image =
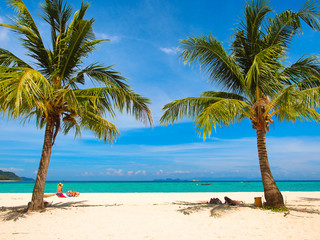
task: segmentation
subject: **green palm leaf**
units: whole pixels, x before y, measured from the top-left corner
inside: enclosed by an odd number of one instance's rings
[[[206,137],[211,135],[212,131],[212,125],[215,131],[217,125],[220,127],[224,126],[228,126],[236,121],[241,121],[244,117],[244,115],[248,115],[248,113],[244,113],[249,111],[250,107],[247,103],[237,99],[222,99],[204,108],[201,113],[195,118],[196,128],[199,133],[203,133],[204,140]]]
[[[272,12],[268,2],[263,0],[252,0],[245,8],[244,17],[235,31],[234,38],[229,50],[225,50],[220,42],[213,35],[197,37],[192,36],[181,41],[182,57],[185,63],[194,64],[198,62],[200,66],[209,76],[209,81],[215,83],[227,92],[213,91],[202,92],[201,97],[176,100],[165,105],[161,123],[166,125],[174,122],[184,117],[195,119],[196,129],[205,138],[212,133],[212,128],[227,126],[248,117],[257,133],[257,143],[260,169],[267,204],[275,208],[284,206],[283,197],[276,185],[269,166],[265,137],[270,125],[273,121],[272,116],[282,121],[311,120],[320,121],[320,115],[317,110],[320,105],[320,63],[317,57],[303,57],[290,66],[285,66],[284,61],[289,47],[297,33],[302,30],[302,21],[315,30],[320,30],[320,15],[318,2],[311,0],[305,3],[298,12],[288,10],[279,14],[275,14],[274,18],[267,18]]]
[[[222,45],[217,39],[209,35],[208,37],[204,36],[198,37],[190,37],[186,40],[181,40],[181,49],[182,51],[181,56],[184,62],[192,64],[199,62],[201,68],[202,68],[208,73],[210,81],[215,81],[221,86],[225,89],[237,93],[243,91],[244,87],[244,80],[241,69],[240,69],[231,56],[227,54]]]
[[[22,0],[10,0],[9,2],[17,12],[12,24],[6,24],[0,23],[0,26],[8,28],[21,36],[22,45],[26,50],[29,57],[33,58],[35,66],[28,64],[7,50],[0,49],[0,107],[2,111],[7,112],[10,117],[22,117],[25,121],[35,119],[38,128],[45,128],[45,134],[41,160],[29,210],[35,210],[44,208],[43,196],[47,170],[50,160],[52,147],[59,132],[66,134],[73,130],[76,136],[80,135],[82,130],[89,130],[105,142],[113,142],[119,134],[117,127],[106,118],[115,119],[117,112],[124,112],[133,115],[136,119],[152,126],[153,121],[151,112],[148,105],[152,102],[147,98],[134,92],[128,84],[125,78],[111,66],[95,63],[84,66],[84,61],[97,47],[101,43],[108,39],[96,39],[93,28],[94,19],[85,19],[85,14],[90,4],[82,3],[79,11],[76,12],[70,22],[72,8],[61,0],[45,0],[45,4],[41,6],[43,12],[41,16],[49,26],[51,30],[51,43],[52,49],[45,48],[36,24]],[[85,87],[87,78],[97,87],[86,89]]]

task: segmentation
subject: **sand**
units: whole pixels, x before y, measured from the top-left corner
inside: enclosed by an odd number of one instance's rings
[[[306,239],[314,240],[320,238],[320,192],[283,192],[289,212],[274,212],[253,207],[254,197],[261,197],[264,193],[249,193],[83,193],[77,198],[60,199],[55,196],[45,199],[52,204],[44,211],[40,212],[26,213],[21,210],[31,198],[31,194],[0,194],[0,239],[27,239],[108,239],[112,240],[123,239],[137,240],[141,239],[186,240],[203,239],[207,240],[220,239]],[[245,205],[234,206],[220,205],[211,205],[204,203],[212,197],[217,197],[222,200],[226,195],[233,199],[245,201]]]

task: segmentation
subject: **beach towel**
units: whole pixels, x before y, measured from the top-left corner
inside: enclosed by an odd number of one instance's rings
[[[60,198],[66,198],[66,196],[61,192],[57,192],[56,195]]]

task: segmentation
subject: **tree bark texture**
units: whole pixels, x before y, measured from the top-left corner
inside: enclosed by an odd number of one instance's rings
[[[266,146],[265,133],[263,130],[257,130],[257,144],[259,160],[260,168],[262,179],[264,190],[265,198],[268,206],[270,206],[274,208],[278,208],[284,206],[284,204],[283,197],[276,184],[272,175],[269,164]]]
[[[42,152],[42,154],[39,166],[36,180],[35,185],[33,190],[32,199],[30,203],[29,201],[28,207],[28,211],[35,211],[40,210],[45,208],[45,203],[43,199],[44,193],[45,184],[50,160],[52,147],[52,141],[54,129],[54,122],[52,119],[48,118],[46,128],[43,147]]]

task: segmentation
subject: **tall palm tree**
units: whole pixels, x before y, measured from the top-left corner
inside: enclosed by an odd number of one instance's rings
[[[88,19],[83,18],[90,4],[82,3],[80,10],[76,12],[71,20],[72,8],[61,0],[46,0],[42,7],[42,17],[51,29],[51,49],[46,48],[38,29],[31,15],[22,0],[8,0],[17,13],[12,25],[1,23],[0,26],[9,28],[20,35],[23,47],[27,50],[27,55],[34,60],[34,64],[29,64],[5,49],[0,49],[0,76],[1,106],[11,117],[23,116],[27,119],[35,118],[38,127],[45,128],[45,133],[42,154],[31,201],[28,206],[29,211],[45,208],[43,198],[45,183],[53,145],[59,130],[66,134],[72,130],[78,136],[82,130],[91,130],[100,139],[107,141],[114,141],[119,133],[115,125],[106,119],[108,118],[114,119],[117,111],[125,111],[146,124],[153,124],[152,115],[148,106],[150,100],[134,92],[119,73],[113,70],[111,66],[106,66],[96,63],[85,65],[84,58],[94,51],[99,44],[108,39],[96,39],[92,27],[95,19]],[[96,87],[90,88],[84,88],[88,79]]]
[[[265,137],[271,123],[273,123],[272,117],[291,121],[309,119],[320,120],[320,116],[314,108],[318,104],[320,67],[318,57],[303,57],[290,66],[286,66],[284,61],[288,48],[293,38],[301,29],[302,20],[315,30],[320,30],[318,7],[316,3],[311,1],[306,2],[298,12],[289,10],[279,14],[275,14],[273,18],[266,18],[272,11],[267,1],[261,0],[254,0],[246,4],[244,18],[235,30],[233,41],[229,49],[225,50],[220,42],[213,35],[197,37],[193,36],[181,41],[181,56],[185,63],[193,64],[198,63],[203,70],[208,74],[210,81],[219,85],[223,91],[207,91],[202,93],[200,97],[191,97],[174,101],[164,106],[164,113],[161,119],[161,123],[166,125],[175,122],[183,117],[194,119],[198,133],[203,133],[203,137],[210,136],[213,128],[225,126],[249,117],[252,123],[252,127],[256,130],[259,161],[265,196],[268,205],[274,207],[280,207],[284,205],[283,198],[274,180],[269,165]]]

